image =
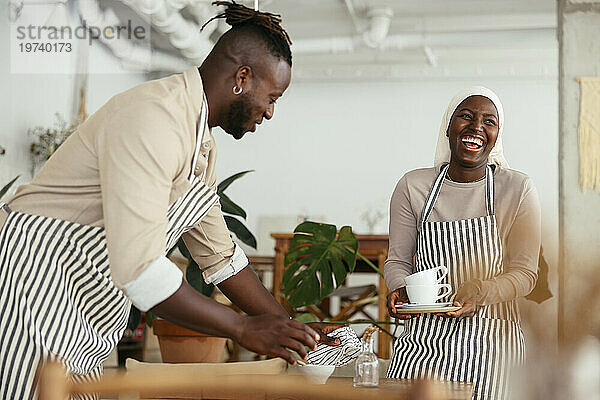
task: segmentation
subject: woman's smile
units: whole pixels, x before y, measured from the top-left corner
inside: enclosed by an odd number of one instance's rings
[[[477,135],[472,135],[469,134],[463,135],[460,139],[461,142],[467,151],[478,151],[483,149],[485,144],[485,140],[481,136]]]

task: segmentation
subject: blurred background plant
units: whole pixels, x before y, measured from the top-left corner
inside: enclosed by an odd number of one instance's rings
[[[0,199],[1,201],[3,197],[20,176],[17,176],[7,184],[2,187],[2,189],[0,189]]]
[[[3,197],[8,191],[16,181],[19,177],[20,175],[13,179],[8,183],[1,188],[0,191],[0,199],[1,201]],[[0,157],[4,156],[6,153],[6,151],[4,147],[0,145]]]
[[[76,129],[80,122],[79,119],[69,125],[60,113],[55,113],[56,120],[52,128],[37,126],[28,130],[28,134],[34,137],[34,141],[30,147],[30,156],[32,168],[31,175],[34,176],[37,171],[52,155]]]
[[[387,213],[380,210],[370,208],[366,211],[361,214],[361,219],[367,226],[367,232],[371,234],[375,233],[377,227],[380,223],[387,215]]]
[[[240,241],[254,249],[257,249],[257,242],[255,237],[238,217],[240,217],[245,220],[247,216],[245,210],[230,199],[224,192],[232,183],[247,174],[255,171],[251,170],[247,170],[235,174],[223,180],[217,187],[217,193],[220,197],[221,209],[224,215],[225,221],[230,232],[234,234]]]

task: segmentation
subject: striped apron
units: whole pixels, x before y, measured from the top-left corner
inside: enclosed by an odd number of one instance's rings
[[[63,363],[73,381],[87,381],[98,378],[102,372],[102,364],[120,340],[127,324],[131,303],[122,291],[116,287],[111,277],[104,228],[83,225],[63,220],[11,211],[7,206],[2,206],[9,214],[0,232],[0,399],[28,399],[36,397],[36,370],[41,361],[54,360]],[[189,179],[191,188],[169,207],[165,251],[173,247],[181,235],[198,224],[218,199],[217,194],[203,182],[203,178],[193,175],[202,140],[197,140],[196,149]],[[203,105],[197,129],[204,134],[207,111]]]
[[[473,317],[448,318],[427,314],[406,321],[403,333],[395,340],[393,357],[387,375],[391,378],[424,378],[475,383],[475,399],[508,399],[508,379],[513,367],[524,362],[525,351],[519,313],[516,300],[481,307]],[[427,222],[448,171],[448,165],[444,165],[429,193],[422,212],[421,227],[418,237],[415,273],[442,265],[447,266],[449,271],[444,283],[450,283],[455,290],[466,281],[475,278],[486,280],[491,279],[503,273],[503,251],[494,213],[494,180],[492,166],[486,168],[486,216],[456,221]],[[447,298],[440,301],[451,301]]]

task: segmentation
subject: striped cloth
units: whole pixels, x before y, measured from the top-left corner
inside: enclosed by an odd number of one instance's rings
[[[66,221],[14,212],[10,213],[0,234],[0,303],[3,313],[0,323],[0,399],[25,399],[33,397],[34,375],[39,362],[46,359],[61,360],[72,376],[98,375],[101,371],[101,366],[119,340],[126,326],[131,303],[113,283],[110,274],[103,228],[86,226]]]
[[[328,336],[332,338],[340,338],[341,344],[337,346],[332,346],[321,343],[318,344],[317,349],[308,353],[307,362],[316,365],[334,365],[337,367],[347,365],[356,359],[361,351],[361,342],[352,328],[348,327],[342,327],[331,332]]]
[[[63,363],[73,381],[90,381],[98,378],[102,372],[102,364],[119,341],[127,324],[131,303],[122,291],[115,286],[110,274],[109,261],[104,227],[87,226],[63,220],[11,211],[5,204],[3,209],[9,214],[0,232],[0,345],[0,399],[31,399],[37,397],[36,367],[47,359]],[[164,252],[171,248],[182,234],[197,225],[218,200],[218,195],[204,183],[201,177],[196,177],[192,171],[189,178],[191,188],[167,209],[168,223]],[[204,106],[198,125],[203,127],[207,112]],[[196,156],[201,140],[197,140]]]

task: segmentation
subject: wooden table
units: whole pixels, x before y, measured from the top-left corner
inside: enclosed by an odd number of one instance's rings
[[[60,363],[48,362],[40,370],[38,386],[40,400],[64,400],[70,393],[97,393],[103,398],[112,398],[117,394],[130,396],[138,392],[143,399],[209,399],[232,400],[361,400],[369,399],[384,400],[414,399],[433,400],[462,400],[471,399],[473,394],[473,385],[469,383],[442,381],[432,381],[426,382],[410,380],[380,379],[379,388],[354,388],[352,377],[327,379],[326,384],[314,384],[302,377],[285,374],[271,375],[219,375],[203,374],[199,375],[196,371],[166,370],[161,372],[135,371],[102,377],[99,381],[75,382],[68,378],[64,367]]]
[[[282,278],[285,271],[285,256],[289,248],[289,244],[294,234],[286,233],[274,233],[270,235],[275,239],[275,258],[273,278],[273,295],[281,304],[285,304],[285,297],[281,289],[282,283]],[[389,245],[389,235],[355,235],[359,244],[359,252],[368,259],[375,262],[380,270],[383,271]],[[378,302],[378,321],[389,321],[389,318],[385,301],[388,293],[387,287],[383,278],[379,275],[377,288]],[[391,339],[388,334],[380,333],[378,339],[378,356],[387,360],[390,356],[390,347]],[[362,272],[374,272],[371,268]]]
[[[145,400],[177,399],[184,400],[274,400],[313,400],[317,398],[328,399],[339,399],[342,391],[346,391],[347,399],[352,392],[352,398],[384,400],[390,399],[399,400],[410,400],[414,399],[433,400],[470,400],[473,396],[473,384],[465,382],[439,381],[426,382],[404,379],[403,380],[382,378],[378,387],[372,388],[353,388],[353,378],[346,377],[342,378],[329,378],[324,385],[311,385],[319,394],[312,390],[306,390],[311,394],[273,393],[264,393],[260,391],[250,390],[237,391],[233,390],[224,393],[223,388],[207,389],[203,390],[201,394],[197,395],[192,394],[163,397],[141,397]]]

